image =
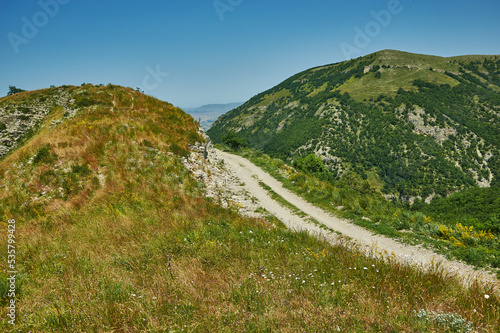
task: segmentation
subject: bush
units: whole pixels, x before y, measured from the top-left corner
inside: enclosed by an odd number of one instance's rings
[[[51,147],[49,143],[38,150],[37,153],[34,158],[33,161],[34,164],[43,163],[50,163],[56,160],[57,159],[57,155],[55,153],[51,152]]]
[[[0,123],[0,131],[6,130],[7,128],[6,124],[2,123]]]
[[[169,148],[169,151],[178,156],[185,157],[186,157],[189,155],[189,151],[181,147],[175,143],[172,143]]]
[[[79,107],[88,107],[93,105],[97,103],[96,102],[86,97],[80,97],[75,99],[75,105]]]
[[[81,165],[77,164],[73,165],[71,170],[72,172],[73,173],[83,175],[87,175],[91,173],[91,171],[87,163]]]
[[[326,167],[320,157],[319,157],[314,154],[310,154],[305,157],[299,157],[301,156],[296,157],[293,161],[293,166],[300,171],[314,176],[321,180],[326,181],[332,182],[336,179],[336,175],[330,170]]]
[[[305,157],[296,157],[293,162],[293,166],[299,170],[304,172],[307,173],[321,173],[327,171],[327,170],[322,160],[314,154],[310,154]]]
[[[40,181],[41,183],[46,185],[53,184],[57,182],[57,175],[53,169],[42,172],[40,175]]]
[[[222,137],[222,142],[227,145],[233,149],[239,149],[239,148],[247,146],[246,140],[243,138],[238,137],[238,135],[234,132],[230,132],[228,133]]]
[[[25,107],[18,107],[17,110],[24,114],[28,114],[32,111],[29,108]]]

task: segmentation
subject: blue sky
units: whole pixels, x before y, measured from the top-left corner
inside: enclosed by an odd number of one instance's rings
[[[90,83],[110,83],[133,87],[142,87],[148,94],[181,107],[193,107],[211,103],[243,102],[300,71],[313,67],[357,57],[387,48],[443,56],[471,54],[500,54],[500,0],[466,0],[376,0],[344,1],[326,0],[108,0],[0,0],[0,96],[6,95],[9,84],[28,90],[44,88],[54,85]]]

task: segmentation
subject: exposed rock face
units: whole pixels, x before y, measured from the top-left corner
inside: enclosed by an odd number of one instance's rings
[[[190,147],[191,155],[183,160],[185,167],[192,173],[194,177],[205,185],[206,197],[212,198],[224,207],[234,208],[244,215],[256,217],[261,216],[260,214],[255,212],[259,207],[245,190],[242,183],[238,179],[231,171],[226,168],[224,161],[216,155],[214,145],[200,127],[200,131],[206,141],[205,143],[197,143]]]
[[[63,118],[69,118],[74,116],[77,111],[70,107],[72,100],[69,93],[64,88],[51,90],[50,96],[44,97],[30,98],[31,96],[24,98],[19,103],[15,100],[0,104],[0,159],[13,149],[17,147],[20,142],[32,133],[37,130],[41,123],[50,112],[61,106],[64,110]],[[55,126],[63,120],[56,120],[49,126]]]
[[[417,108],[408,114],[409,121],[415,126],[414,132],[418,134],[430,135],[439,143],[441,143],[446,140],[447,140],[450,135],[456,135],[457,133],[454,128],[448,127],[442,128],[438,126],[433,126],[426,123],[423,118],[425,112],[422,108]],[[435,118],[429,118],[430,121],[435,121]]]

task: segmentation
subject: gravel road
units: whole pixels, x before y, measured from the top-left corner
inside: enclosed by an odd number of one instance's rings
[[[417,246],[404,245],[392,239],[380,235],[376,235],[371,232],[348,221],[335,217],[301,198],[283,187],[280,182],[245,158],[215,149],[218,158],[223,159],[227,169],[243,182],[247,192],[258,200],[258,204],[280,220],[291,229],[298,230],[305,230],[316,235],[324,237],[334,243],[338,238],[336,234],[329,232],[306,220],[292,213],[289,209],[282,206],[270,197],[267,191],[259,185],[259,181],[263,182],[284,199],[311,217],[315,219],[327,227],[336,231],[349,238],[367,253],[375,256],[392,255],[401,262],[419,267],[425,270],[435,267],[436,263],[440,264],[443,269],[453,275],[460,277],[462,282],[467,286],[476,279],[481,283],[489,283],[494,284],[496,290],[500,292],[500,282],[493,274],[480,270],[475,270],[471,267],[460,262],[448,260],[443,256],[435,253],[430,250]]]

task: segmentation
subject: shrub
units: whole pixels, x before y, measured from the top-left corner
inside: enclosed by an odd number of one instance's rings
[[[233,149],[238,149],[241,147],[245,147],[247,144],[245,139],[243,138],[238,137],[238,135],[234,132],[230,132],[228,133],[222,137],[222,142],[227,145],[231,147]]]
[[[293,161],[293,166],[297,169],[307,174],[313,175],[321,180],[328,181],[333,181],[336,177],[336,175],[326,167],[320,157],[319,157],[314,154],[310,154],[305,157],[299,157],[301,156],[296,157]]]
[[[293,162],[293,166],[299,170],[308,173],[320,173],[326,171],[326,168],[323,163],[321,159],[314,154],[310,154],[305,157],[300,157],[295,158]]]
[[[169,148],[169,151],[178,156],[186,157],[189,155],[189,151],[181,147],[175,143],[172,143]]]
[[[26,91],[27,90],[24,90],[20,88],[18,88],[14,86],[9,85],[9,90],[7,94],[7,96],[13,95],[18,93]]]
[[[32,111],[29,108],[25,107],[19,107],[16,109],[22,113],[27,114],[28,114]]]
[[[57,183],[57,175],[53,169],[42,172],[40,175],[40,182],[46,185],[55,183],[56,181]]]
[[[153,145],[149,140],[146,139],[142,141],[142,145],[146,147],[153,148],[154,148]]]
[[[77,164],[73,165],[71,170],[72,172],[73,173],[83,175],[87,175],[91,173],[92,172],[89,168],[88,164],[86,163],[81,165]]]
[[[56,160],[57,159],[57,155],[55,153],[51,152],[51,148],[50,144],[47,144],[39,149],[33,160],[34,165],[35,164],[42,163],[50,163]]]
[[[97,103],[96,102],[86,97],[80,97],[75,99],[75,105],[79,107],[88,107],[93,105]]]

